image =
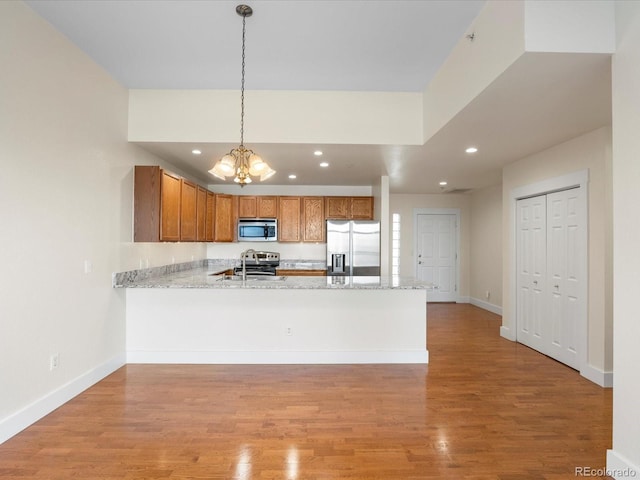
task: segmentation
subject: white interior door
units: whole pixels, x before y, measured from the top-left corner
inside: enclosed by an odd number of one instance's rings
[[[427,293],[427,301],[438,302],[457,301],[457,283],[456,214],[417,214],[417,228],[416,277],[421,280],[431,282],[439,288]]]
[[[585,300],[580,298],[581,284],[584,280],[581,265],[581,259],[585,254],[580,241],[581,217],[579,210],[581,189],[577,188],[547,195],[547,227],[548,231],[547,244],[547,264],[550,299],[549,321],[550,325],[550,334],[548,355],[574,368],[579,369],[578,349],[580,317],[582,313],[581,302]]]
[[[546,272],[546,249],[547,245],[546,232],[546,195],[516,201],[517,203],[517,328],[516,337],[518,341],[545,354],[545,335],[543,322],[545,318]]]

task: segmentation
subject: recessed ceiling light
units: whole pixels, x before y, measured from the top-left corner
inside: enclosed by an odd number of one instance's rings
[[[295,179],[298,177],[294,174],[291,174],[287,177],[290,179]]]
[[[445,181],[440,181],[439,184],[441,186],[446,186],[447,184],[447,182]]]
[[[196,155],[200,155],[202,153],[201,150],[197,149],[193,149],[195,150],[192,150],[192,154]]]
[[[315,152],[314,150],[314,155],[317,156],[322,156],[323,154],[324,153],[320,150],[316,150]]]
[[[479,150],[475,147],[469,147],[464,151],[467,153],[475,153]]]
[[[318,165],[321,167],[328,167],[329,165],[329,163],[327,162],[322,162]]]

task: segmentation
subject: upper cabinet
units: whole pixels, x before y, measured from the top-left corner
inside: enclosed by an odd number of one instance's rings
[[[325,219],[373,219],[373,197],[351,197],[249,196],[213,193],[194,183],[157,166],[136,166],[134,181],[134,242],[168,242],[187,241],[210,242],[235,242],[238,218],[278,218],[278,240],[282,242],[325,242]]]
[[[231,195],[221,195],[220,210],[216,211],[216,195],[197,185],[157,166],[136,166],[134,176],[134,242],[221,241],[234,241],[236,220],[235,197]],[[216,227],[220,229],[216,236]]]
[[[325,236],[324,197],[302,197],[302,214],[301,218],[302,236],[302,242],[325,242]]]
[[[278,196],[257,196],[257,218],[277,218],[278,214]]]
[[[214,241],[219,242],[233,242],[235,239],[235,229],[237,221],[237,202],[238,198],[228,194],[216,194],[215,197],[216,212],[215,216],[214,235]]]
[[[205,232],[205,242],[214,242],[215,212],[215,193],[207,191],[206,194],[206,209]]]
[[[206,231],[207,197],[207,190],[199,186],[197,188],[196,215],[196,241],[202,242],[206,240]]]
[[[281,242],[299,242],[302,240],[300,224],[301,222],[301,198],[296,196],[282,196],[278,198],[278,240]]]
[[[373,197],[350,197],[351,209],[351,219],[373,220]]]
[[[195,184],[182,179],[181,186],[180,221],[180,241],[195,241],[197,234],[197,196],[198,188]]]
[[[345,220],[350,218],[350,201],[349,197],[325,197],[325,213],[327,219],[345,219]]]
[[[277,218],[278,196],[239,196],[238,218]]]
[[[337,219],[350,220],[354,219],[369,220],[373,219],[373,197],[325,197],[325,215],[326,219]]]

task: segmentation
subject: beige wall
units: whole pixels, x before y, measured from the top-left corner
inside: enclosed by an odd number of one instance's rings
[[[124,349],[124,293],[111,288],[111,272],[139,267],[141,261],[154,265],[204,258],[205,246],[201,244],[132,244],[132,214],[133,164],[161,164],[158,159],[127,143],[127,113],[128,93],[79,50],[22,2],[0,2],[0,160],[0,222],[3,226],[0,285],[0,442],[20,421],[15,418],[26,408],[48,396],[52,397],[69,382],[93,371],[122,361]],[[60,365],[55,371],[49,371],[49,360],[52,353],[59,353]],[[91,262],[91,273],[85,273],[85,261]]]
[[[515,312],[509,296],[511,283],[515,281],[512,262],[513,250],[510,240],[513,228],[511,217],[512,208],[510,196],[513,189],[584,169],[589,169],[588,224],[588,266],[589,276],[588,297],[588,347],[587,358],[589,365],[603,372],[610,372],[612,368],[612,347],[608,333],[612,325],[611,286],[606,283],[608,264],[611,258],[610,245],[611,231],[609,227],[611,218],[610,197],[611,132],[609,127],[602,128],[513,163],[503,169],[503,227],[502,238],[504,255],[503,260],[503,326],[513,329]]]
[[[470,299],[485,302],[497,307],[502,307],[502,264],[503,260],[502,237],[502,186],[499,185],[475,191],[471,194],[470,221]],[[485,295],[489,291],[489,298]]]
[[[633,467],[636,475],[629,474],[618,478],[640,478],[640,408],[640,386],[638,368],[640,364],[640,323],[638,311],[640,286],[640,224],[638,212],[640,201],[640,161],[638,157],[640,150],[640,71],[638,67],[640,63],[640,2],[616,2],[616,29],[618,37],[618,46],[612,62],[613,152],[613,197],[614,273],[613,282],[615,286],[614,295],[615,328],[614,334],[613,445],[607,459],[607,468]]]
[[[452,208],[460,210],[460,255],[459,260],[460,264],[459,295],[462,301],[466,301],[469,295],[470,269],[470,196],[466,194],[390,194],[390,215],[397,213],[401,215],[400,268],[400,275],[413,277],[415,273],[414,256],[415,239],[414,234],[414,209],[437,208]]]

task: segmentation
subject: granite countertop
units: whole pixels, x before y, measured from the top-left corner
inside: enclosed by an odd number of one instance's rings
[[[433,288],[432,283],[417,281],[413,278],[391,277],[348,277],[304,276],[270,277],[266,279],[230,280],[223,279],[223,273],[231,267],[227,262],[219,263],[209,260],[175,266],[157,267],[155,272],[138,271],[122,272],[113,276],[113,287],[118,288],[191,288],[252,289],[418,289],[429,290]]]

